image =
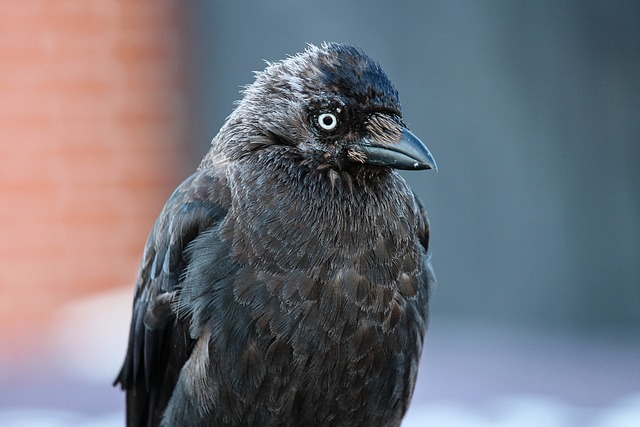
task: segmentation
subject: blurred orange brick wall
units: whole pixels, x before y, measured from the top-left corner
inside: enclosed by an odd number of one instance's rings
[[[146,0],[0,0],[0,216],[0,349],[17,350],[27,342],[37,338],[38,327],[58,305],[72,297],[116,286],[133,286],[145,241],[154,220],[172,189],[184,174],[184,95],[180,69],[182,51],[177,2]]]

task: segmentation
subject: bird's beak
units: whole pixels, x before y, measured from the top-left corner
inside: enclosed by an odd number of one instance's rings
[[[403,127],[401,139],[395,142],[380,141],[372,138],[364,138],[358,145],[358,149],[362,151],[366,157],[365,163],[377,165],[386,166],[397,169],[408,170],[418,170],[431,169],[437,171],[437,166],[435,160],[423,142],[409,130]]]

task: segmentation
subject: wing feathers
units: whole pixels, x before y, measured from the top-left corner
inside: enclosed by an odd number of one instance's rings
[[[127,418],[129,425],[149,426],[158,424],[175,385],[179,372],[188,359],[194,343],[189,334],[188,319],[177,319],[172,310],[172,305],[180,289],[180,280],[187,268],[186,247],[199,235],[212,229],[226,215],[225,196],[228,192],[223,180],[207,171],[199,171],[183,182],[171,196],[160,215],[148,240],[136,288],[128,350],[122,369],[116,380],[127,392]]]

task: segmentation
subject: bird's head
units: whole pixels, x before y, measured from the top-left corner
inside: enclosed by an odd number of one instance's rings
[[[291,147],[304,158],[333,167],[344,169],[357,165],[368,164],[408,170],[437,169],[435,161],[427,148],[404,124],[397,91],[377,62],[373,61],[358,48],[349,45],[326,43],[318,47],[310,45],[304,52],[281,61],[269,64],[265,70],[257,73],[255,82],[245,88],[243,97],[225,125],[227,132],[234,133],[234,128],[243,129],[242,135],[237,135],[233,148],[227,147],[240,156],[251,155],[261,150],[284,146]],[[247,138],[247,131],[254,137]]]

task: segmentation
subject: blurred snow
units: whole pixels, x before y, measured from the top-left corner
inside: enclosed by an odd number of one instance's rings
[[[636,340],[622,337],[575,337],[506,329],[497,326],[452,322],[433,318],[427,340],[414,400],[402,427],[636,427],[640,426],[640,346]],[[2,366],[0,370],[0,427],[119,427],[124,425],[124,395],[111,385],[123,360],[128,332],[133,289],[127,287],[71,302],[62,308],[48,326],[49,334],[35,365],[22,361],[13,366]]]
[[[119,413],[96,417],[84,417],[77,414],[62,411],[40,410],[36,409],[32,410],[4,410],[0,409],[0,418],[2,427],[120,427],[124,426],[124,415]]]
[[[123,287],[74,301],[61,308],[57,317],[51,326],[49,348],[52,361],[72,377],[96,383],[109,383],[113,381],[124,359],[127,343],[132,304],[133,287]]]
[[[574,407],[547,398],[518,396],[495,401],[480,409],[467,407],[455,402],[434,403],[414,405],[405,418],[402,427],[422,427],[426,426],[445,427],[617,427],[637,427],[640,423],[640,394],[618,402],[611,407],[600,411]],[[121,412],[93,417],[60,411],[44,410],[0,410],[0,418],[3,427],[120,427],[124,425],[123,416]]]
[[[461,427],[614,427],[640,427],[640,394],[623,399],[606,409],[578,408],[549,398],[530,396],[516,396],[492,401],[486,406],[479,408],[475,408],[454,402],[432,403],[412,407],[404,420],[402,427],[422,427],[426,426]]]

